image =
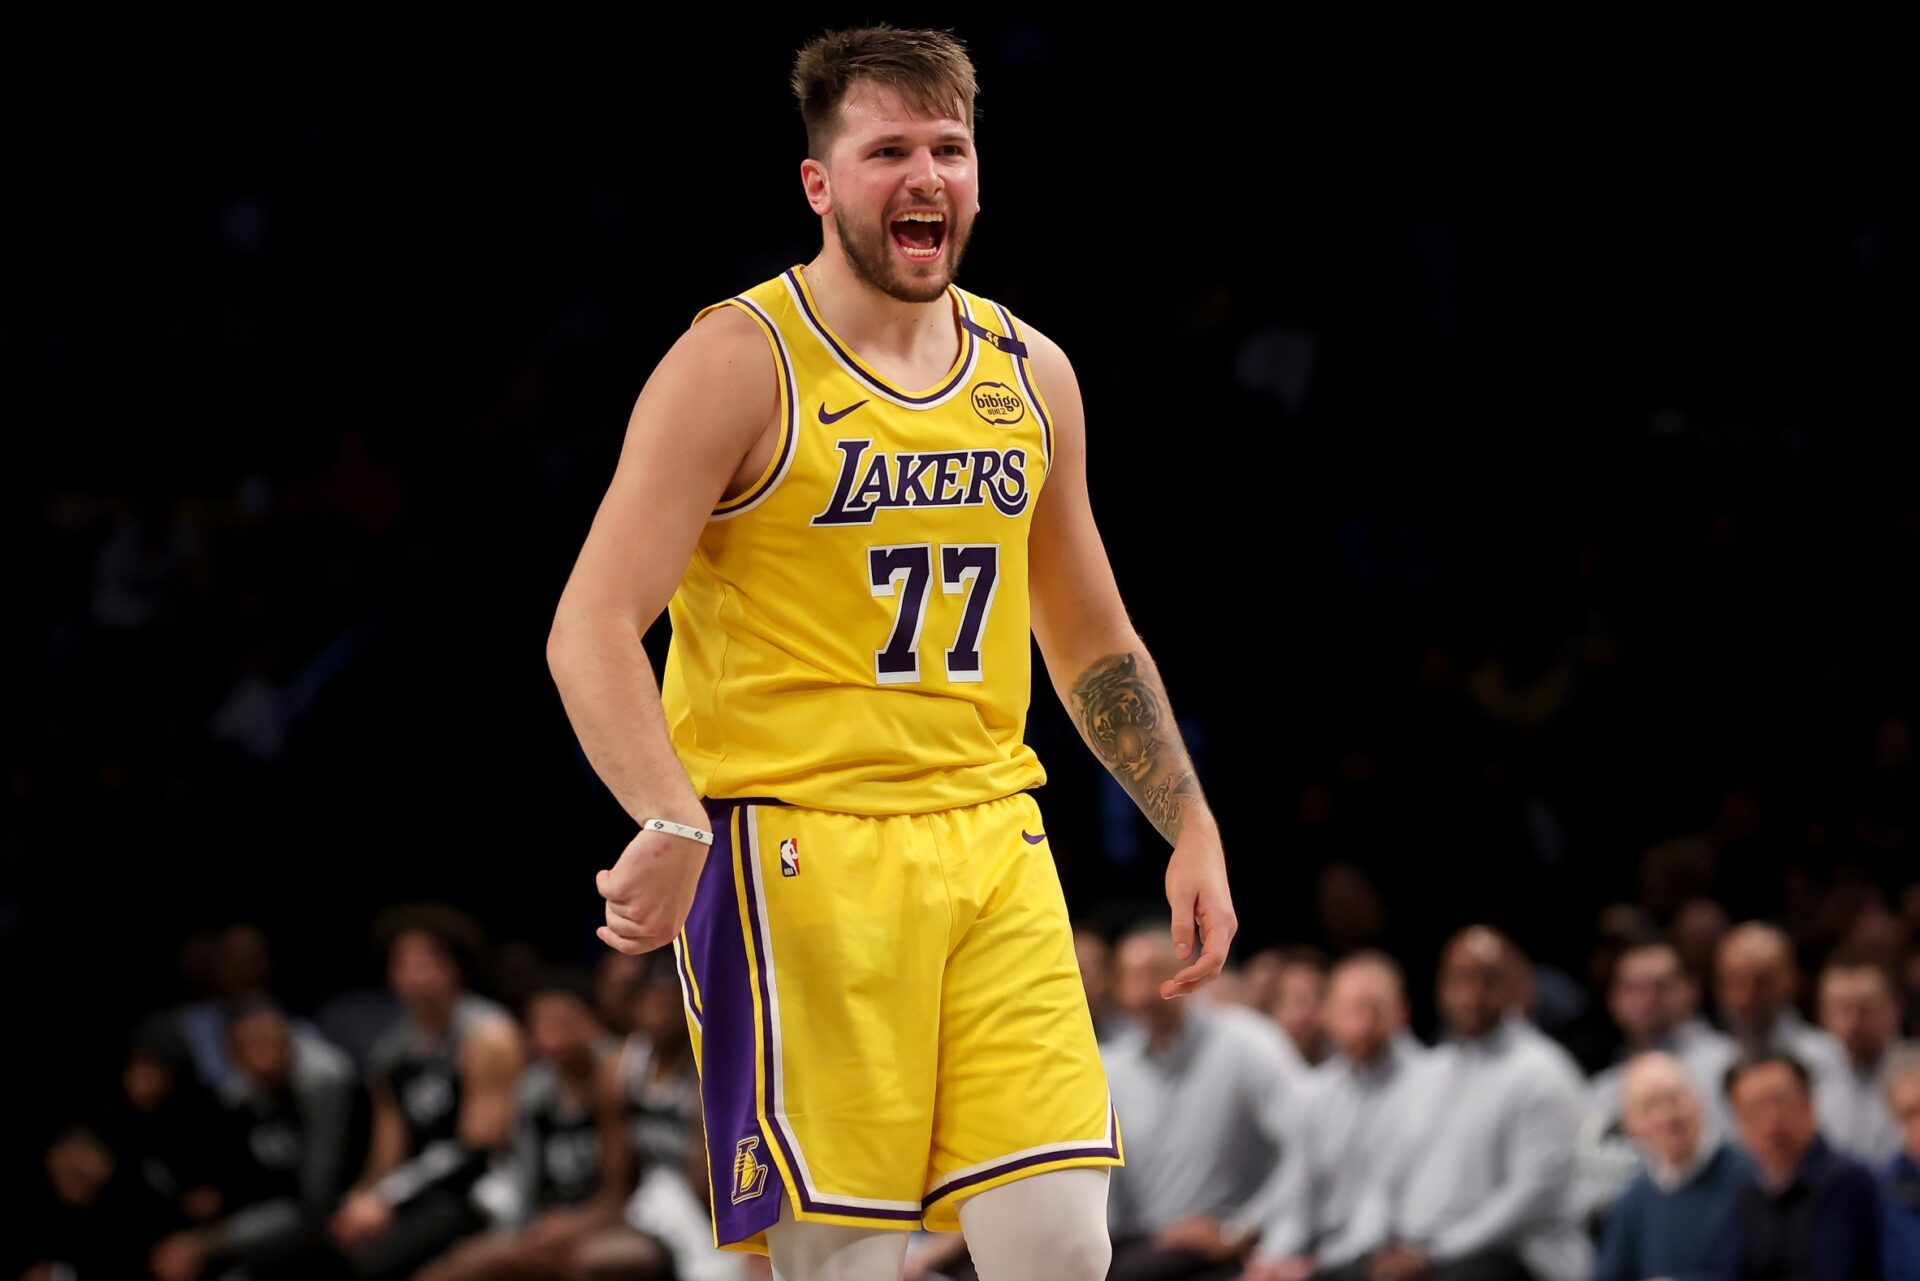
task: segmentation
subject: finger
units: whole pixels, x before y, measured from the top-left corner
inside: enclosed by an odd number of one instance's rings
[[[1163,985],[1161,991],[1163,997],[1169,997],[1189,991],[1214,978],[1223,970],[1226,953],[1226,941],[1209,936],[1205,941],[1205,947],[1201,955],[1194,963],[1178,973]]]
[[[1184,894],[1170,903],[1173,911],[1171,931],[1176,955],[1185,960],[1190,954],[1194,938],[1193,901]]]
[[[642,950],[637,944],[616,935],[605,926],[597,927],[596,933],[599,938],[610,947],[617,951],[630,955],[638,955]]]

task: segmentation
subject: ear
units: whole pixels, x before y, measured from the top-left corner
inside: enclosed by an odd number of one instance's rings
[[[833,206],[829,176],[825,166],[816,159],[809,157],[802,161],[800,167],[802,183],[809,205],[816,214],[824,215],[831,211]]]

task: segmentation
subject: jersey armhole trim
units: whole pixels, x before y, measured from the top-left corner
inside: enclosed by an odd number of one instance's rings
[[[1038,387],[1038,381],[1030,371],[1031,360],[1020,334],[1019,328],[1008,309],[998,302],[992,302],[992,306],[1006,327],[1008,335],[1021,346],[1020,352],[1013,359],[1022,387],[1032,402],[1041,424],[1043,460],[1047,475],[1051,474],[1053,443],[1053,436],[1050,412]]]
[[[750,315],[760,327],[772,353],[776,370],[781,432],[775,452],[760,476],[743,492],[718,504],[708,518],[709,522],[738,515],[756,506],[767,498],[779,484],[790,468],[797,449],[798,418],[792,361],[777,327],[757,305],[744,296],[737,296],[702,308],[690,323],[696,323],[709,312],[721,306],[734,306]]]

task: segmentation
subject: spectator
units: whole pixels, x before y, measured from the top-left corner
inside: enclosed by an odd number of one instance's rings
[[[1902,1136],[1902,1149],[1887,1166],[1881,1189],[1882,1253],[1888,1281],[1920,1281],[1920,1049],[1906,1048],[1894,1055],[1886,1070],[1886,1097]]]
[[[1656,1277],[1677,1281],[1719,1281],[1730,1264],[1734,1246],[1735,1212],[1740,1192],[1755,1176],[1750,1160],[1706,1126],[1702,1094],[1690,1070],[1675,1056],[1653,1049],[1626,1063],[1620,1079],[1621,1112],[1626,1131],[1646,1155],[1646,1167],[1636,1175],[1609,1215],[1593,1281],[1636,1281]]]
[[[1899,1041],[1900,1010],[1891,976],[1873,960],[1843,957],[1829,962],[1820,975],[1817,1006],[1821,1026],[1845,1050],[1846,1067],[1817,1082],[1816,1109],[1822,1133],[1837,1148],[1876,1169],[1883,1167],[1901,1150],[1901,1135],[1888,1106],[1884,1069],[1896,1050],[1904,1048]]]
[[[1622,1037],[1620,1060],[1595,1076],[1589,1087],[1581,1133],[1578,1207],[1584,1220],[1599,1218],[1643,1167],[1642,1146],[1631,1141],[1622,1122],[1622,1084],[1629,1062],[1650,1051],[1664,1051],[1681,1063],[1693,1080],[1699,1097],[1718,1100],[1725,1069],[1738,1054],[1732,1041],[1695,1016],[1698,988],[1684,971],[1678,949],[1662,939],[1628,944],[1616,957],[1607,992],[1607,1008]],[[1716,1106],[1703,1119],[1708,1128],[1724,1132],[1722,1110]]]
[[[1716,997],[1726,1032],[1747,1052],[1763,1051],[1789,1055],[1804,1065],[1817,1083],[1845,1071],[1845,1053],[1830,1035],[1808,1024],[1793,1005],[1799,984],[1799,971],[1787,936],[1778,927],[1760,922],[1746,922],[1725,935],[1716,952],[1714,979]]]
[[[226,1217],[213,1223],[176,1232],[157,1245],[151,1267],[157,1277],[190,1281],[216,1260],[236,1264],[249,1273],[286,1274],[310,1265],[324,1253],[324,1220],[343,1189],[349,1132],[358,1084],[346,1053],[292,1023],[270,998],[257,993],[240,997],[228,1006],[223,1061],[233,1066],[220,1091],[230,1123],[232,1143]]]
[[[1243,1281],[1295,1281],[1310,1275],[1322,1250],[1335,1257],[1345,1253],[1337,1243],[1350,1221],[1357,1198],[1379,1156],[1390,1148],[1392,1136],[1408,1122],[1401,1112],[1426,1051],[1407,1031],[1407,1008],[1400,968],[1379,952],[1362,952],[1340,962],[1331,973],[1321,1022],[1334,1052],[1316,1071],[1308,1093],[1292,1112],[1294,1123],[1275,1172],[1249,1212],[1261,1230]]]
[[[403,1002],[405,1015],[384,1033],[373,1049],[369,1083],[373,1098],[373,1136],[364,1173],[330,1220],[329,1232],[359,1277],[404,1277],[460,1239],[486,1227],[487,1218],[470,1193],[492,1159],[511,1140],[515,1086],[525,1058],[520,1033],[510,1014],[496,1002],[466,989],[465,977],[479,948],[478,929],[460,912],[430,904],[391,909],[376,924],[376,933],[386,940],[390,983]]]
[[[1077,959],[1098,1041],[1105,1045],[1119,1032],[1122,1016],[1113,1004],[1111,976],[1111,949],[1104,934],[1090,924],[1082,922],[1075,925],[1073,934]]]
[[[1514,1278],[1520,1281],[1582,1281],[1591,1266],[1591,1246],[1577,1225],[1572,1205],[1581,1082],[1570,1056],[1520,1017],[1525,959],[1508,938],[1482,925],[1459,932],[1442,952],[1438,1002],[1452,1034],[1419,1072],[1406,1108],[1411,1122],[1394,1133],[1392,1146],[1371,1173],[1345,1240],[1354,1257],[1322,1259],[1333,1266],[1318,1275],[1355,1281],[1461,1281],[1465,1278]]]
[[[416,1281],[479,1281],[508,1274],[523,1281],[566,1281],[580,1274],[579,1255],[588,1242],[608,1235],[626,1240],[633,1251],[623,1274],[638,1280],[667,1276],[665,1252],[621,1221],[621,1210],[634,1185],[634,1160],[625,1135],[625,1089],[619,1072],[618,1042],[597,1019],[594,981],[587,974],[547,967],[532,975],[524,990],[524,1022],[535,1059],[518,1080],[512,1170],[515,1185],[506,1230],[468,1238],[414,1274]],[[596,1242],[595,1257],[606,1258],[607,1243]]]
[[[1110,1278],[1199,1279],[1221,1281],[1238,1275],[1250,1232],[1230,1233],[1225,1224],[1246,1225],[1245,1213],[1273,1168],[1287,1121],[1288,1078],[1278,1052],[1279,1034],[1260,1029],[1268,1020],[1199,1002],[1161,999],[1158,986],[1183,968],[1163,922],[1138,927],[1118,941],[1114,971],[1116,1002],[1136,1023],[1104,1049],[1104,1057],[1128,1161],[1112,1171],[1108,1206],[1114,1246]]]
[[[1731,1281],[1876,1281],[1880,1276],[1878,1198],[1870,1171],[1832,1148],[1820,1136],[1815,1121],[1812,1080],[1807,1068],[1791,1055],[1756,1050],[1729,1067],[1726,1086],[1742,1143],[1756,1164],[1757,1178],[1744,1186],[1739,1196],[1734,1262],[1725,1275]]]
[[[1258,1007],[1270,1015],[1287,1035],[1302,1063],[1310,1067],[1322,1063],[1328,1052],[1321,1017],[1328,981],[1328,964],[1325,956],[1315,948],[1299,946],[1280,950],[1271,993]]]

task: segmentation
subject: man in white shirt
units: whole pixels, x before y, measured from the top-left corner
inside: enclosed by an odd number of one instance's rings
[[[1822,1028],[1840,1044],[1846,1055],[1845,1067],[1818,1080],[1814,1094],[1821,1133],[1835,1147],[1879,1171],[1901,1150],[1901,1133],[1887,1104],[1885,1067],[1903,1044],[1899,1038],[1901,1012],[1889,974],[1871,959],[1841,957],[1827,963],[1818,986],[1818,1014]]]
[[[1283,1036],[1269,1020],[1246,1011],[1160,997],[1160,985],[1182,967],[1162,923],[1131,930],[1115,947],[1114,999],[1133,1024],[1101,1049],[1128,1162],[1112,1169],[1108,1205],[1113,1251],[1110,1280],[1151,1277],[1158,1281],[1225,1281],[1238,1273],[1246,1242],[1223,1237],[1223,1222],[1240,1221],[1274,1167],[1288,1122],[1291,1092],[1277,1043]]]
[[[1768,923],[1755,921],[1738,926],[1723,938],[1716,952],[1713,983],[1724,1029],[1746,1051],[1787,1053],[1807,1067],[1816,1086],[1846,1071],[1846,1053],[1832,1036],[1808,1023],[1793,1006],[1801,979],[1790,941],[1782,930]]]
[[[1589,1086],[1581,1133],[1577,1204],[1583,1220],[1602,1215],[1644,1165],[1641,1148],[1629,1139],[1622,1121],[1622,1082],[1628,1063],[1638,1055],[1657,1050],[1673,1056],[1690,1075],[1700,1098],[1719,1101],[1725,1071],[1738,1055],[1735,1043],[1696,1017],[1697,985],[1685,974],[1678,951],[1666,940],[1656,939],[1627,946],[1617,957],[1607,993],[1608,1010],[1624,1039],[1618,1061],[1595,1076]],[[1723,1103],[1714,1103],[1703,1121],[1713,1132],[1724,1133],[1729,1129]]]
[[[1249,1212],[1251,1222],[1229,1221],[1226,1234],[1232,1238],[1249,1229],[1258,1230],[1258,1243],[1242,1281],[1299,1281],[1313,1273],[1320,1250],[1343,1253],[1339,1242],[1373,1166],[1408,1120],[1400,1113],[1410,1095],[1409,1084],[1427,1052],[1407,1031],[1407,1007],[1399,965],[1381,952],[1366,951],[1346,958],[1330,974],[1321,1023],[1334,1052],[1316,1071],[1306,1096],[1292,1114],[1294,1122],[1273,1175]]]
[[[1316,1275],[1340,1281],[1584,1281],[1592,1261],[1592,1246],[1574,1218],[1572,1200],[1582,1083],[1572,1057],[1519,1015],[1527,961],[1510,939],[1483,925],[1456,934],[1443,953],[1437,998],[1451,1033],[1411,1080],[1406,1125],[1397,1127],[1390,1149],[1373,1169],[1342,1241],[1342,1259],[1327,1251],[1321,1261],[1335,1266]]]

